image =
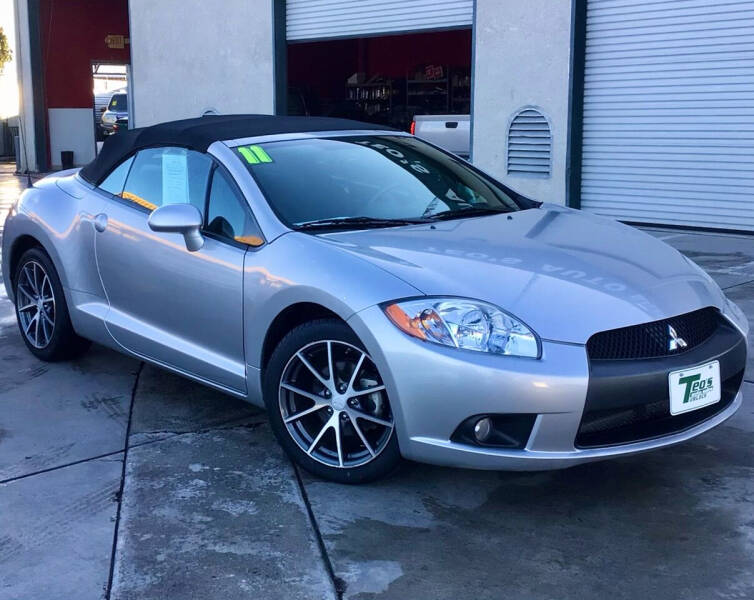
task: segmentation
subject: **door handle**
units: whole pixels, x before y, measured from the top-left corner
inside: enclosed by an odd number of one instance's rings
[[[103,232],[107,229],[108,219],[107,214],[101,213],[96,215],[94,219],[94,225],[95,229],[99,232]]]

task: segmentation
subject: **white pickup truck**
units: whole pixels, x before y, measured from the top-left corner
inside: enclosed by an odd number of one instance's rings
[[[470,153],[470,115],[416,115],[411,125],[411,133],[421,138],[463,158],[468,160]]]

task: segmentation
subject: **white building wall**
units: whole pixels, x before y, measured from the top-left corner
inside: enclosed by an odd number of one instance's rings
[[[36,154],[32,73],[30,57],[30,46],[28,0],[14,0],[15,30],[16,34],[15,47],[15,59],[19,89],[19,134],[21,147],[18,162],[21,173],[27,169],[36,173],[38,169]]]
[[[95,134],[91,108],[49,108],[48,113],[48,122],[51,164],[53,169],[61,169],[61,151],[73,151],[74,166],[83,166],[95,158]]]
[[[566,192],[566,163],[571,43],[572,0],[529,0],[525,1],[476,0],[474,55],[475,59],[473,109],[473,160],[476,165],[488,171],[514,189],[536,200],[565,204]],[[536,107],[550,121],[552,138],[551,175],[546,178],[527,175],[507,175],[506,142],[508,124],[516,112],[526,106]]]
[[[225,0],[221,2],[197,0],[129,0],[132,102],[131,113],[134,126],[146,126],[163,121],[200,116],[205,110],[212,109],[221,114],[242,113],[272,113],[274,108],[274,65],[272,0]]]

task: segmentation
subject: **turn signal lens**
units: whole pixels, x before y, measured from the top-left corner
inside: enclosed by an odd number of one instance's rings
[[[427,337],[419,323],[411,319],[405,311],[397,304],[393,304],[388,306],[384,309],[387,315],[396,326],[403,331],[420,339],[425,340]]]
[[[537,336],[524,323],[493,305],[478,301],[453,298],[427,298],[393,303],[382,307],[385,313],[396,326],[407,334],[420,339],[456,348],[514,356],[536,358],[540,356],[539,342]]]

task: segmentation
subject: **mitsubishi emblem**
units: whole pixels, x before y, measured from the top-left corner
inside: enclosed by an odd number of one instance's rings
[[[668,332],[669,336],[668,349],[671,352],[681,349],[685,349],[688,345],[686,341],[681,337],[677,333],[675,329],[670,325],[668,325]]]

